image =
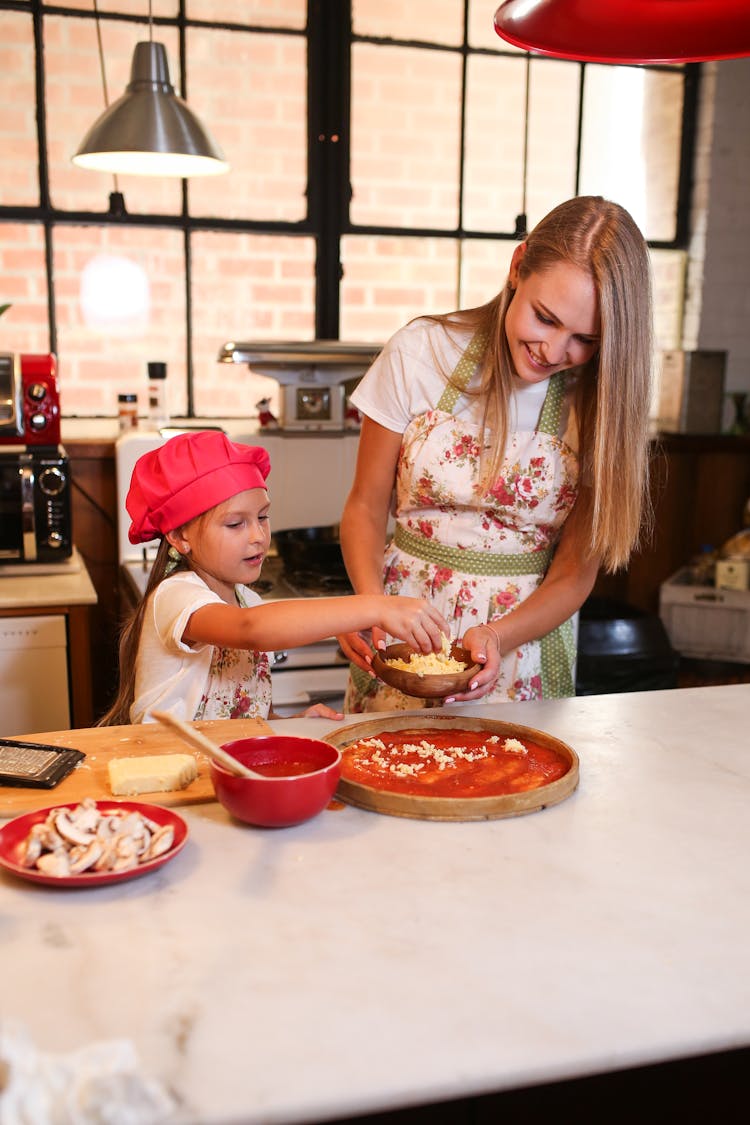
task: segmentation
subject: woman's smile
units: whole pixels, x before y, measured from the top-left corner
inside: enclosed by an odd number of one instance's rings
[[[521,277],[517,266],[523,258],[522,252],[515,258],[510,277],[516,288],[506,316],[506,335],[517,377],[526,382],[537,382],[550,377],[553,373],[586,363],[593,357],[599,345],[600,321],[597,293],[593,279],[589,274],[566,262],[559,262],[542,272]]]

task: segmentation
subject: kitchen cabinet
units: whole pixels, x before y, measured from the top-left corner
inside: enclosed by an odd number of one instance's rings
[[[745,1093],[750,1035],[750,896],[747,859],[750,764],[746,734],[750,687],[739,685],[450,708],[455,713],[502,720],[546,731],[575,748],[580,760],[579,788],[562,802],[528,815],[492,821],[444,822],[386,816],[343,805],[292,829],[262,830],[239,824],[212,800],[178,810],[189,826],[187,844],[159,873],[87,892],[46,889],[0,871],[4,908],[13,923],[2,930],[3,984],[3,1020],[23,1025],[39,1050],[66,1053],[117,1038],[133,1046],[142,1076],[153,1076],[180,1098],[175,1125],[211,1125],[312,1122],[384,1113],[384,1121],[483,1125],[505,1120],[616,1125],[659,1117],[692,1123],[736,1120]],[[319,718],[272,721],[273,730],[319,737],[343,724]]]
[[[47,629],[55,630],[55,622],[62,623],[65,648],[71,723],[75,727],[87,727],[93,722],[91,661],[90,608],[96,604],[97,595],[80,554],[75,549],[70,561],[48,566],[0,566],[0,615],[8,633],[15,636],[13,679],[4,677],[3,685],[6,691],[23,691],[24,699],[8,702],[8,712],[23,715],[34,714],[35,698],[46,690],[43,679],[45,666],[48,675],[54,676],[55,663],[50,649],[60,647],[56,640],[52,646],[40,635]],[[36,665],[32,656],[33,646],[40,643],[49,659]],[[19,733],[8,729],[6,716],[0,715],[0,729],[7,735]],[[48,713],[49,700],[40,700],[39,716]],[[28,646],[19,645],[25,633],[28,639]],[[5,659],[11,659],[14,653],[6,652]],[[39,618],[38,626],[34,627],[34,618]],[[14,621],[19,623],[16,629],[11,628]]]
[[[627,568],[614,576],[601,574],[594,589],[595,595],[618,598],[646,612],[658,613],[660,586],[707,545],[718,548],[741,528],[744,505],[750,496],[750,436],[663,434],[652,443],[651,495],[654,512],[653,536],[633,555]]]

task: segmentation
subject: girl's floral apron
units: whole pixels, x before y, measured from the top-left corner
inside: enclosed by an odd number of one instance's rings
[[[404,434],[397,471],[395,535],[385,552],[384,587],[386,593],[424,597],[432,601],[451,624],[453,637],[460,638],[470,626],[501,619],[532,593],[547,572],[557,538],[577,496],[578,456],[559,436],[564,427],[565,374],[554,374],[549,383],[536,430],[511,433],[500,474],[490,490],[481,495],[477,485],[480,454],[478,423],[452,413],[484,350],[479,333],[468,344],[436,408],[412,420]],[[576,642],[574,624],[571,619],[551,633],[504,655],[498,681],[481,702],[517,701],[573,695]],[[433,706],[433,702],[405,696],[352,665],[345,706],[348,712],[408,709]]]
[[[269,714],[271,705],[271,679],[268,653],[225,648],[214,646],[207,684],[194,719],[266,718]],[[239,587],[235,587],[236,600],[242,608],[248,608]]]

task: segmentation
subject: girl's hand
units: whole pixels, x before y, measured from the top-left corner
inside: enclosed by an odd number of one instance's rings
[[[487,694],[493,688],[499,673],[501,659],[500,642],[497,632],[486,624],[469,628],[460,643],[469,653],[473,662],[482,665],[481,669],[470,683],[469,691],[451,696],[444,700],[445,704],[476,700]]]
[[[442,615],[429,601],[408,597],[383,595],[384,604],[381,620],[382,629],[387,633],[407,643],[416,651],[427,653],[441,649],[443,635],[450,637],[450,628]],[[385,638],[377,636],[379,630],[372,630],[377,648],[383,650],[386,646]]]
[[[294,717],[317,717],[326,719],[343,720],[344,716],[342,712],[335,711],[327,705],[323,703],[318,703],[313,705]]]

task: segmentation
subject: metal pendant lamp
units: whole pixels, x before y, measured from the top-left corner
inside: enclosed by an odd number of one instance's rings
[[[506,41],[527,51],[559,58],[588,62],[623,63],[685,63],[737,58],[750,55],[750,5],[747,0],[505,0],[496,11],[494,21],[496,33]]]
[[[181,177],[222,174],[230,169],[222,153],[183,99],[177,96],[170,80],[166,51],[163,44],[150,40],[136,44],[132,60],[130,80],[124,95],[106,109],[89,130],[72,160],[78,167],[117,174]],[[106,96],[106,85],[101,37],[98,33],[100,60]]]

